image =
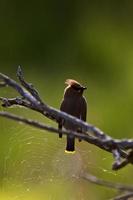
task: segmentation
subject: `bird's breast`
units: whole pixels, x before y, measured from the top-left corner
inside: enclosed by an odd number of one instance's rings
[[[76,99],[78,98],[64,98],[64,100],[62,102],[61,107],[61,111],[63,111],[69,114],[78,118],[80,118],[81,114],[81,103],[80,98]],[[67,122],[64,122],[64,125],[63,125],[66,129],[77,130],[77,125],[74,125],[69,122],[65,121]]]

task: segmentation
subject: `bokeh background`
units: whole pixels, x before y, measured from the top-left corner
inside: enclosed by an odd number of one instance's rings
[[[26,80],[33,83],[46,103],[56,108],[59,108],[63,93],[65,79],[72,77],[88,87],[85,93],[86,98],[88,102],[88,116],[87,121],[95,125],[113,137],[118,138],[132,138],[133,87],[133,27],[132,23],[133,19],[133,1],[96,1],[77,1],[44,0],[32,1],[0,0],[0,72],[7,74],[16,80],[16,72],[18,64],[22,66]],[[91,184],[79,177],[82,171],[86,171],[106,180],[125,183],[132,184],[132,166],[128,166],[117,173],[111,170],[111,165],[113,161],[112,156],[108,153],[104,152],[96,147],[85,143],[76,143],[76,152],[73,156],[65,154],[65,135],[61,141],[56,135],[7,120],[0,118],[0,200],[33,200],[37,199],[42,200],[86,200],[90,199],[95,200],[102,200],[112,198],[116,193],[116,191]],[[23,116],[41,121],[54,126],[58,126],[56,124],[34,112],[26,109],[13,107],[7,110]],[[1,88],[0,92],[0,96],[13,97],[19,95],[10,88]],[[1,107],[0,110],[6,110]]]

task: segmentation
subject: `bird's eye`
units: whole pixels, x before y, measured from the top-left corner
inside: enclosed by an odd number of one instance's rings
[[[80,87],[76,85],[72,85],[73,88],[78,91],[81,91],[81,88]]]

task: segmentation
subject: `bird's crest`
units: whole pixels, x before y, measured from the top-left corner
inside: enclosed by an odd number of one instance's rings
[[[86,89],[87,89],[87,88],[83,86],[78,82],[75,80],[71,79],[67,79],[65,82],[65,84],[69,85],[67,86],[72,86],[74,88],[78,90],[79,89],[84,89],[82,90]]]
[[[73,85],[80,85],[80,83],[75,80],[71,79],[67,79],[65,82],[65,84],[72,86]]]

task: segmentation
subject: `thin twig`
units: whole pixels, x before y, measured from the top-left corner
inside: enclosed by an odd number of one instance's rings
[[[112,199],[115,200],[126,200],[131,197],[133,196],[133,186],[121,184],[122,183],[117,183],[106,181],[102,179],[98,178],[95,176],[91,174],[87,173],[83,173],[81,174],[81,178],[82,178],[92,183],[102,186],[114,189],[119,191],[123,193],[124,192],[126,192],[126,194],[122,194]]]
[[[24,123],[28,125],[30,125],[40,129],[49,130],[47,131],[58,133],[67,134],[71,134],[78,138],[79,139],[81,139],[91,144],[93,144],[104,150],[108,151],[108,149],[104,149],[104,146],[103,146],[101,141],[97,138],[94,138],[86,134],[77,132],[70,131],[57,129],[53,127],[50,127],[46,125],[30,119],[26,119],[26,118],[15,115],[7,112],[1,111],[0,114],[0,116],[11,119],[17,121]],[[111,153],[110,150],[109,152]]]
[[[127,200],[132,197],[133,197],[133,192],[129,192],[118,196],[112,199],[115,200]]]
[[[37,101],[38,101],[43,104],[43,103],[37,91],[36,89],[35,91],[35,89],[31,83],[27,83],[24,79],[23,73],[20,66],[19,65],[17,72],[17,76],[23,87],[27,89],[27,91],[29,91],[31,95],[35,97]]]
[[[67,130],[60,130],[56,128],[49,126],[34,120],[28,119],[24,117],[23,117],[13,114],[3,111],[0,111],[0,116],[4,117],[8,119],[12,119],[12,120],[20,122],[34,127],[37,128],[44,130],[46,130],[50,132],[53,132],[57,134],[61,133],[66,135],[71,134],[72,134],[76,137],[82,139],[84,138],[84,135],[78,132],[71,131]]]
[[[133,192],[133,186],[126,185],[118,183],[111,182],[100,179],[95,176],[94,176],[91,174],[87,173],[83,173],[82,175],[81,173],[81,178],[82,178],[90,182],[94,183],[98,185],[104,186],[115,189],[124,191],[128,191]]]

